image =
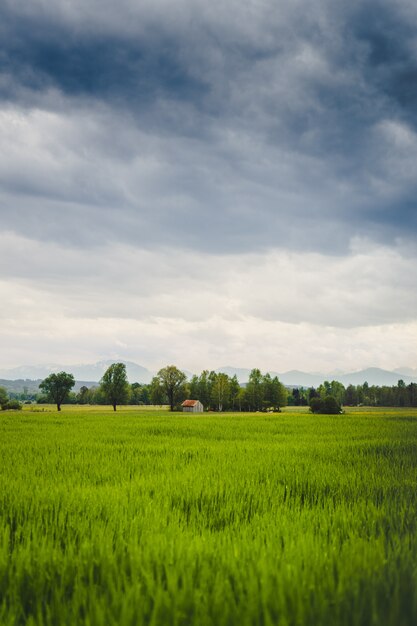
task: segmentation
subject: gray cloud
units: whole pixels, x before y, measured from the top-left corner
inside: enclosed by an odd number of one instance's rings
[[[48,326],[73,338],[73,328],[85,323],[87,337],[95,320],[101,320],[90,350],[103,356],[106,341],[129,358],[139,349],[151,355],[151,343],[133,341],[135,328],[150,334],[156,351],[165,350],[169,335],[173,360],[188,336],[218,366],[228,350],[247,356],[244,338],[271,335],[271,348],[288,355],[284,337],[302,335],[315,351],[320,328],[330,327],[323,350],[331,361],[345,328],[358,346],[351,355],[367,365],[365,353],[383,325],[395,325],[390,351],[393,360],[412,334],[415,307],[417,112],[417,8],[406,0],[388,4],[379,0],[347,4],[322,0],[204,2],[200,0],[154,1],[53,0],[7,1],[0,7],[0,214],[2,227],[1,274],[14,300],[8,311],[0,311],[7,337],[12,336],[11,309],[22,326],[48,338]],[[196,294],[193,308],[187,302],[188,293]],[[40,303],[53,301],[50,312]]]
[[[117,10],[110,2],[101,11],[96,3],[41,3],[41,12],[26,3],[7,3],[3,9],[3,109],[18,108],[41,134],[34,153],[28,152],[23,129],[20,155],[17,149],[1,173],[9,228],[23,228],[17,214],[31,225],[29,214],[38,203],[46,236],[93,242],[70,226],[82,211],[89,233],[94,222],[96,235],[130,241],[141,236],[149,245],[175,243],[217,251],[255,249],[286,246],[346,252],[350,237],[360,234],[387,242],[415,235],[415,109],[412,92],[415,57],[414,14],[405,2],[389,6],[374,0],[348,9],[326,2],[309,3],[308,13],[303,2],[282,3],[279,13],[273,3],[229,4],[218,13],[199,3],[147,3],[124,2]],[[403,127],[411,136],[409,147],[399,146],[383,131],[390,126]],[[32,105],[57,117],[58,121],[33,114]],[[409,172],[398,185],[398,170]]]

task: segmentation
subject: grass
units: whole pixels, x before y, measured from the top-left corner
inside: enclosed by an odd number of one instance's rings
[[[417,410],[355,410],[339,416],[315,416],[288,409],[281,414],[173,415],[165,411],[111,410],[100,407],[85,408],[64,406],[61,411],[7,413],[0,415],[0,625],[59,626],[213,625],[410,626],[417,622]]]

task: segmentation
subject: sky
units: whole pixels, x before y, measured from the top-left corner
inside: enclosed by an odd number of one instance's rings
[[[102,359],[127,359],[156,370],[171,362],[194,372],[229,365],[275,370],[354,371],[368,366],[417,368],[417,5],[414,1],[262,0],[31,0],[2,0],[0,16],[0,368],[39,363],[89,363]]]

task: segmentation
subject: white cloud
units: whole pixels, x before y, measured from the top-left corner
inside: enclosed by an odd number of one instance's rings
[[[355,241],[348,257],[332,257],[309,253],[268,252],[264,254],[216,255],[167,249],[150,250],[114,245],[85,250],[32,241],[10,233],[0,237],[1,267],[9,267],[0,285],[0,298],[8,305],[1,310],[1,340],[15,364],[23,350],[32,362],[38,361],[42,345],[48,362],[64,354],[69,360],[117,355],[156,367],[163,361],[175,361],[188,368],[216,367],[226,363],[242,365],[257,364],[265,369],[356,367],[371,365],[412,364],[410,336],[416,329],[415,312],[417,304],[415,256],[401,256],[401,251],[373,246],[365,241]]]
[[[197,372],[204,368],[215,368],[227,364],[243,367],[259,367],[264,370],[284,371],[294,369],[331,371],[337,368],[354,370],[368,366],[379,366],[387,369],[406,365],[415,366],[415,340],[417,333],[417,322],[346,329],[305,324],[286,324],[278,321],[260,322],[258,318],[244,317],[233,321],[217,317],[208,318],[200,322],[163,318],[144,320],[105,318],[82,318],[77,320],[61,317],[49,317],[46,311],[42,318],[14,324],[9,320],[3,320],[1,333],[2,349],[8,352],[7,366],[29,363],[48,363],[53,361],[65,364],[94,361],[100,358],[129,359],[156,370],[169,363]]]

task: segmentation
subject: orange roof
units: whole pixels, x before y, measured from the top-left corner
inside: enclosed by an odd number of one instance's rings
[[[192,407],[196,405],[199,401],[197,400],[185,400],[182,404],[183,407]]]

